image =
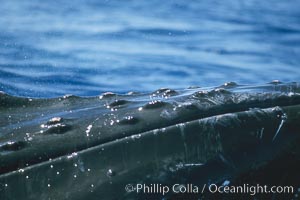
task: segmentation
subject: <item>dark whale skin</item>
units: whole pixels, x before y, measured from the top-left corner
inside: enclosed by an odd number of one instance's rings
[[[275,158],[283,152],[291,148],[291,142],[299,138],[299,129],[297,125],[299,121],[300,106],[299,83],[269,84],[258,86],[242,86],[235,84],[228,84],[215,88],[198,88],[182,90],[161,89],[149,94],[135,94],[121,95],[106,93],[98,97],[81,97],[71,96],[49,99],[36,99],[13,97],[3,93],[0,97],[0,128],[1,132],[0,145],[0,199],[126,199],[145,198],[135,193],[126,193],[124,189],[125,185],[143,182],[169,184],[188,181],[190,176],[199,176],[197,184],[206,184],[208,180],[218,182],[229,176],[233,177],[250,169]],[[223,167],[213,168],[215,162],[223,162]],[[154,199],[161,198],[158,194]]]

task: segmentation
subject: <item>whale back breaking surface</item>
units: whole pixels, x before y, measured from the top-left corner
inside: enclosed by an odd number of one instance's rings
[[[272,141],[276,141],[282,134],[282,129],[286,128],[285,132],[300,133],[295,123],[299,120],[300,90],[300,85],[296,83],[281,84],[277,82],[258,86],[245,86],[229,83],[213,88],[200,88],[196,87],[183,90],[175,90],[163,88],[153,92],[144,94],[140,93],[116,94],[108,92],[96,97],[80,97],[69,95],[63,97],[48,99],[39,99],[14,97],[1,92],[0,97],[0,174],[1,190],[5,191],[6,198],[11,194],[7,185],[23,177],[20,184],[27,183],[28,187],[38,184],[35,176],[39,172],[48,177],[37,190],[50,194],[56,198],[80,199],[79,193],[84,189],[90,192],[81,194],[82,198],[88,196],[92,199],[94,193],[104,196],[110,194],[109,199],[122,198],[102,185],[112,182],[120,189],[129,177],[137,180],[143,177],[160,177],[160,180],[172,180],[167,173],[161,178],[165,171],[177,173],[191,163],[205,164],[218,157],[226,163],[231,163],[224,154],[229,156],[240,169],[247,168],[251,160],[257,162],[270,157],[269,151],[258,156],[254,156],[252,147],[257,147],[255,151],[273,145]],[[72,180],[68,187],[73,188],[68,194],[64,193],[66,181]],[[56,192],[49,192],[49,185],[56,186]],[[26,188],[23,192],[28,195],[33,188]],[[241,152],[249,154],[245,162]],[[281,150],[281,144],[277,148],[271,155]],[[286,134],[291,138],[295,138],[297,134]],[[37,194],[33,193],[31,198],[38,198]],[[81,183],[77,188],[74,183]],[[52,170],[55,164],[57,170]]]

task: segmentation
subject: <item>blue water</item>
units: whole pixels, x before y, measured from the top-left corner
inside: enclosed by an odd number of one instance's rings
[[[211,0],[196,1],[176,0],[170,1],[152,0],[144,1],[140,0],[114,1],[101,0],[43,1],[0,0],[0,89],[12,95],[39,97],[51,97],[66,94],[73,94],[83,96],[97,95],[105,91],[121,92],[134,91],[151,91],[161,87],[178,88],[185,88],[192,85],[207,86],[216,86],[228,81],[233,81],[243,84],[265,83],[275,79],[287,82],[300,80],[300,0],[280,1],[242,0],[244,1],[228,0],[217,1]]]

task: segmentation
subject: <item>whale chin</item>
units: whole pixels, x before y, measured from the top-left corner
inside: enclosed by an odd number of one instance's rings
[[[249,174],[258,169],[270,169],[269,163],[276,163],[289,157],[285,162],[292,162],[299,153],[300,125],[300,87],[298,83],[272,83],[264,85],[250,86],[229,83],[213,88],[203,88],[195,87],[183,90],[175,90],[163,88],[148,94],[130,93],[124,95],[108,92],[96,97],[79,97],[70,95],[51,99],[38,99],[15,97],[0,92],[0,199],[135,199],[148,198],[149,194],[134,191],[126,192],[126,185],[136,186],[136,184],[160,184],[171,188],[175,183],[201,185],[212,183],[221,184],[226,180],[238,183]],[[167,194],[155,193],[152,199],[167,198],[174,198],[174,193],[170,192]],[[196,193],[197,197],[204,195]]]

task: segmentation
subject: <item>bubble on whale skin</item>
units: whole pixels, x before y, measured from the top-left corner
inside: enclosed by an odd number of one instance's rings
[[[117,121],[120,123],[118,124],[126,125],[130,125],[137,124],[139,121],[139,119],[135,117],[131,116],[127,116],[125,117],[121,120]]]
[[[111,98],[116,96],[116,94],[111,92],[106,92],[102,94],[99,96],[99,99],[106,99]]]
[[[156,100],[155,101],[151,101],[142,107],[145,109],[154,109],[163,107],[167,105],[168,103],[162,101]]]

